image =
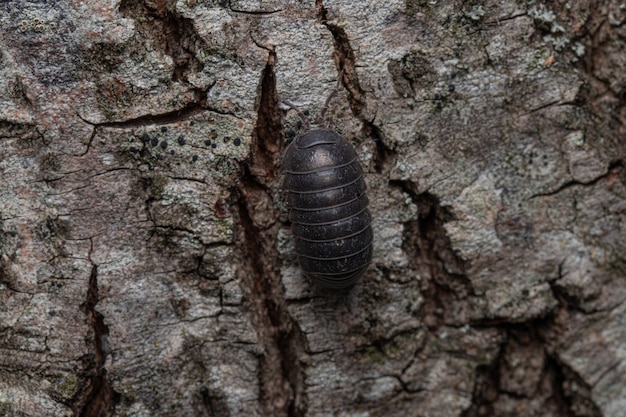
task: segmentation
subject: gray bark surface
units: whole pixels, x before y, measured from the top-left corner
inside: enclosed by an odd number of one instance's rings
[[[0,2],[0,414],[4,416],[397,416],[450,417],[508,416],[623,417],[626,402],[626,6],[616,0],[529,1],[311,0],[136,0],[88,1],[57,0]],[[331,126],[354,144],[366,174],[375,239],[373,263],[356,287],[345,293],[319,291],[299,272],[280,187],[280,162],[287,132],[298,129],[298,116],[281,102],[286,99],[316,118],[341,73],[341,88],[328,113]]]

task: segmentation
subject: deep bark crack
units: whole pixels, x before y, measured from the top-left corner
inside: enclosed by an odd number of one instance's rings
[[[618,174],[620,170],[624,169],[624,160],[620,159],[611,163],[610,163],[608,168],[606,172],[591,180],[585,182],[574,180],[574,179],[566,182],[561,185],[554,190],[549,191],[542,193],[533,194],[529,199],[533,199],[539,197],[544,197],[553,196],[561,192],[574,186],[594,186],[604,179]]]
[[[348,36],[344,28],[328,21],[327,10],[324,6],[322,0],[316,0],[316,5],[318,12],[318,19],[333,35],[336,58],[338,60],[339,68],[343,73],[343,83],[349,95],[350,103],[353,113],[359,116],[366,105],[365,92],[360,86],[356,70],[356,60],[354,52],[350,44]]]
[[[201,72],[204,65],[195,55],[195,48],[197,43],[207,47],[201,36],[196,32],[192,20],[184,17],[177,13],[175,7],[175,2],[165,1],[146,2],[135,0],[123,0],[119,6],[120,12],[136,21],[140,31],[144,32],[145,38],[152,38],[161,43],[163,50],[173,59],[174,67],[172,74],[172,81],[179,81],[189,86],[188,73]],[[151,17],[150,21],[145,20],[146,16]]]
[[[562,405],[563,413],[560,415],[576,417],[582,416],[589,417],[601,417],[602,413],[598,406],[593,402],[592,398],[591,387],[577,374],[564,364],[555,355],[548,355],[548,366],[552,367],[555,374],[555,388],[557,398]]]
[[[347,33],[343,27],[329,22],[327,9],[324,7],[323,0],[316,0],[316,7],[318,11],[318,19],[329,31],[333,37],[334,44],[335,56],[341,76],[341,82],[348,93],[349,101],[352,113],[362,121],[365,135],[373,139],[376,144],[377,150],[377,154],[375,158],[375,168],[377,173],[388,172],[393,165],[394,158],[395,154],[387,146],[382,139],[382,135],[380,129],[374,124],[373,120],[369,120],[364,114],[367,104],[365,91],[360,85],[356,69],[357,67],[356,57]]]
[[[85,371],[85,377],[89,382],[85,384],[86,389],[76,394],[72,402],[75,413],[80,417],[108,417],[114,415],[116,405],[119,401],[121,395],[112,388],[106,377],[107,372],[104,365],[107,357],[110,353],[108,342],[109,329],[104,322],[104,316],[95,309],[99,300],[98,283],[98,267],[93,261],[89,279],[89,284],[86,299],[81,306],[93,330],[93,342],[94,352],[88,361],[88,366]],[[88,256],[91,262],[91,248]]]
[[[267,64],[263,71],[260,84],[258,118],[254,136],[252,155],[241,179],[238,191],[239,222],[240,226],[238,250],[242,261],[239,272],[242,285],[247,291],[260,342],[265,351],[260,361],[259,375],[261,395],[260,401],[265,415],[297,417],[306,415],[307,407],[301,357],[304,353],[304,338],[297,324],[287,311],[278,262],[277,235],[280,225],[275,221],[267,222],[267,213],[259,213],[256,203],[260,201],[268,202],[270,206],[263,209],[273,212],[272,196],[279,192],[276,180],[282,141],[282,124],[273,66],[276,58],[274,51],[270,50]]]
[[[481,417],[502,415],[502,408],[517,403],[521,408],[531,405],[530,414],[538,407],[548,415],[556,415],[566,417],[601,417],[601,411],[592,399],[591,387],[577,374],[559,359],[557,354],[550,345],[544,333],[554,331],[549,328],[554,326],[555,318],[553,314],[544,318],[532,320],[522,323],[501,323],[496,326],[508,335],[500,348],[499,354],[488,364],[477,367],[475,372],[476,378],[474,385],[472,404],[461,416],[466,417]],[[543,355],[543,367],[540,374],[532,377],[536,385],[529,383],[527,379],[521,379],[520,375],[528,376],[530,361],[537,358],[528,356],[523,350],[530,346],[535,346],[535,354]],[[512,382],[517,385],[507,387]],[[502,402],[501,396],[507,396]]]
[[[190,119],[199,114],[209,111],[221,114],[228,114],[206,107],[206,97],[212,85],[209,88],[204,90],[194,89],[194,100],[186,104],[178,109],[158,114],[147,114],[124,120],[110,122],[98,123],[90,121],[79,115],[78,116],[81,120],[88,124],[96,127],[111,128],[124,128],[140,127],[148,125],[161,125],[174,123]],[[93,133],[90,140],[90,144],[93,137]]]
[[[424,306],[423,311],[424,321],[428,327],[435,328],[444,324],[451,325],[465,324],[465,317],[463,313],[469,309],[470,298],[474,293],[472,284],[466,274],[464,261],[456,254],[443,225],[452,219],[452,215],[446,208],[441,206],[436,196],[429,193],[416,194],[409,183],[405,181],[392,181],[391,186],[399,186],[404,192],[408,194],[419,209],[419,219],[406,223],[403,241],[404,250],[412,259],[415,266],[426,279],[422,290],[426,295],[427,301]]]

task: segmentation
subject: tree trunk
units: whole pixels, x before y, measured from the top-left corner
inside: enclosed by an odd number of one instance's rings
[[[0,416],[411,416],[434,417],[523,416],[624,416],[626,399],[626,6],[616,0],[529,1],[315,0],[158,0],[6,2],[0,5]],[[330,126],[354,144],[365,172],[374,230],[374,258],[366,275],[348,292],[319,290],[301,275],[281,191],[280,161],[289,135],[300,128],[298,115],[283,103],[288,100],[315,120],[339,80],[341,87],[328,112]]]

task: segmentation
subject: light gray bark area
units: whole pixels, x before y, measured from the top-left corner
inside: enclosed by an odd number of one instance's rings
[[[0,416],[384,416],[463,417],[537,415],[622,417],[626,402],[626,6],[615,0],[467,2],[404,0],[269,1],[135,0],[85,2],[62,0],[54,2],[3,2],[0,9]],[[287,100],[316,118],[341,73],[341,87],[328,112],[330,125],[354,144],[366,174],[375,239],[373,264],[359,283],[347,293],[320,292],[299,272],[280,187],[279,165],[286,131],[297,130],[298,118],[281,100]]]

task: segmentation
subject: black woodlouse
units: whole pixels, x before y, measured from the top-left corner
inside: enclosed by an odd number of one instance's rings
[[[316,128],[299,135],[290,143],[283,158],[282,169],[284,176],[283,189],[286,193],[287,206],[295,240],[295,246],[301,268],[304,274],[320,287],[339,289],[352,286],[367,269],[371,261],[373,236],[363,173],[354,148],[346,139],[330,129]],[[326,112],[324,108],[320,117]],[[294,108],[290,103],[284,102]]]

